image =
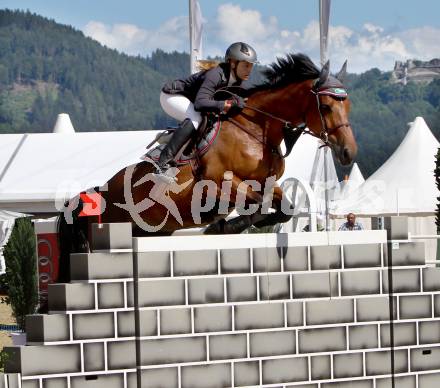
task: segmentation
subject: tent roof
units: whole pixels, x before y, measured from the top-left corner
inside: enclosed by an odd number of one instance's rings
[[[355,162],[351,170],[348,180],[350,182],[358,183],[359,185],[362,184],[365,180],[362,173],[361,172],[357,163]]]
[[[145,153],[146,147],[155,137],[159,131],[115,131],[109,132],[44,133],[34,134],[0,134],[0,208],[31,213],[56,213],[55,198],[61,204],[73,195],[88,188],[102,185],[119,170],[126,166],[139,162],[141,156]],[[302,135],[287,159],[285,171],[279,182],[293,176],[302,178],[310,182],[316,151],[319,146],[319,140],[309,135]]]
[[[342,183],[341,198],[345,198],[352,193],[362,185],[365,181],[364,177],[359,168],[358,164],[355,162],[351,170],[347,180],[342,181]]]
[[[65,113],[61,113],[59,114],[58,114],[56,122],[53,131],[55,133],[73,133],[76,131],[75,130],[70,119],[69,115]]]
[[[123,167],[138,162],[140,157],[145,153],[146,146],[153,140],[158,131],[117,131],[113,132],[44,133],[38,134],[1,135],[0,148],[0,207],[9,209],[28,212],[54,212],[54,198],[68,198],[70,193],[77,193],[88,188],[101,185]]]
[[[332,213],[336,215],[341,215],[351,212],[360,215],[423,214],[433,214],[436,206],[436,199],[439,193],[435,185],[434,172],[436,155],[440,144],[430,130],[422,117],[417,117],[410,125],[409,130],[402,142],[388,160],[353,193],[349,197],[341,199],[337,204]]]
[[[29,216],[28,214],[20,213],[12,211],[4,210],[0,210],[0,222],[5,221],[7,221],[13,219],[25,217]]]
[[[321,144],[319,139],[308,134],[303,133],[299,138],[289,156],[285,161],[285,172],[279,181],[281,182],[288,178],[294,177],[299,178],[307,182],[312,183],[312,180],[317,179],[317,177],[313,176],[314,166],[317,151]]]

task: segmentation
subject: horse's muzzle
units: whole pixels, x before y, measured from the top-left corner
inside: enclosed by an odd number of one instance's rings
[[[337,148],[336,156],[341,164],[342,165],[348,165],[352,163],[357,153],[357,149],[352,149],[346,146],[341,146]]]

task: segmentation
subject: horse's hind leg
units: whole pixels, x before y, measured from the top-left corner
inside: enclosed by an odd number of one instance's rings
[[[227,221],[223,219],[216,222],[210,225],[205,229],[204,234],[236,234],[240,233],[252,225],[252,220],[251,222],[250,216],[241,215],[231,220]]]
[[[260,228],[267,226],[271,226],[275,225],[279,223],[284,223],[289,221],[292,217],[292,215],[288,215],[284,214],[281,210],[277,210],[276,212],[268,214],[266,216],[264,219],[253,224],[255,227]]]
[[[235,218],[228,221],[221,220],[209,226],[205,229],[204,234],[238,234],[242,232],[251,226],[263,221],[269,216],[273,214],[262,214],[258,212],[251,215],[241,215]]]
[[[262,214],[261,210],[251,215],[246,216],[242,215],[232,220],[226,222],[223,229],[223,233],[240,233],[252,225],[256,226],[258,228],[275,225],[278,223],[284,223],[290,220],[292,216],[291,214],[285,214],[282,210],[281,202],[283,193],[279,186],[275,186],[273,193],[273,206],[276,210],[275,212],[267,214]]]

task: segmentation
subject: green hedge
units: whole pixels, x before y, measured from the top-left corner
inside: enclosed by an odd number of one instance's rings
[[[25,319],[26,315],[35,313],[38,301],[38,287],[36,245],[36,240],[34,230],[30,219],[26,218],[21,218],[16,220],[11,236],[4,250],[4,254],[6,267],[6,273],[3,277],[7,287],[8,296],[5,298],[5,302],[11,306],[14,316],[20,329],[24,329]]]

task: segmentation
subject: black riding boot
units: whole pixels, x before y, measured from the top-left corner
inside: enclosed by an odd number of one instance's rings
[[[193,124],[191,120],[187,118],[179,124],[179,128],[175,130],[170,140],[161,152],[157,165],[158,169],[157,173],[162,174],[169,168],[169,164],[176,156],[178,152],[186,142],[190,139],[191,135],[196,129]]]

